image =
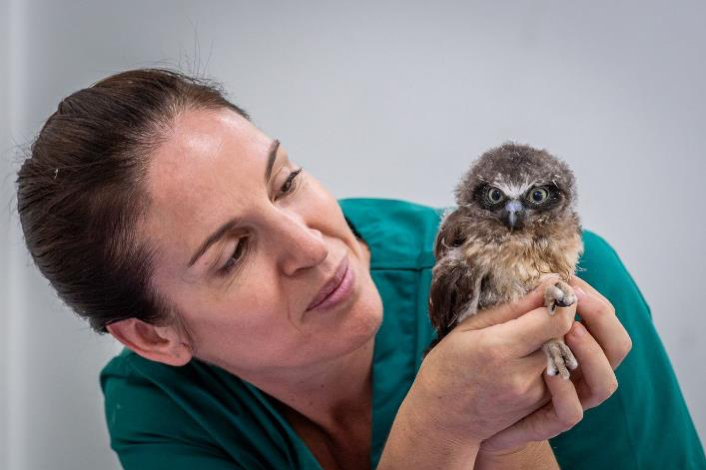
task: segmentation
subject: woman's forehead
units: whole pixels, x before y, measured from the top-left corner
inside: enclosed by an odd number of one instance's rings
[[[184,191],[192,191],[201,187],[211,187],[230,172],[245,174],[261,166],[266,158],[271,139],[264,134],[244,118],[231,110],[196,110],[185,112],[177,118],[172,130],[164,141],[152,154],[148,172],[148,188],[150,195],[158,199],[163,197],[170,201],[175,194],[184,195]]]
[[[172,238],[169,234],[179,234],[182,243],[189,246],[197,242],[191,237],[201,237],[203,232],[222,217],[223,211],[235,212],[238,205],[246,205],[249,198],[254,196],[259,189],[266,191],[261,174],[266,166],[271,140],[248,121],[233,111],[222,109],[189,111],[180,116],[166,139],[152,154],[147,173],[146,184],[150,202],[147,218],[147,232],[163,241],[165,237]]]

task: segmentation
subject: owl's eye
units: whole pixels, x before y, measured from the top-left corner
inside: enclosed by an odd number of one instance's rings
[[[451,244],[451,246],[455,248],[463,245],[465,241],[465,239],[460,237],[455,237],[457,238],[454,238]]]
[[[549,196],[549,192],[543,188],[536,188],[531,190],[529,195],[529,199],[532,203],[536,204],[540,204],[546,201]]]
[[[495,204],[499,202],[503,199],[503,193],[498,188],[492,187],[488,189],[487,196],[488,200],[493,204]]]

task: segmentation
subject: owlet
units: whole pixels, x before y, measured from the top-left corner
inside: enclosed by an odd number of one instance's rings
[[[457,208],[445,214],[435,240],[436,263],[433,269],[429,301],[430,318],[440,340],[459,322],[489,307],[515,300],[537,287],[544,277],[553,273],[559,274],[562,279],[545,290],[545,302],[549,314],[553,314],[557,306],[569,306],[576,301],[575,293],[567,283],[574,272],[583,249],[580,221],[575,209],[576,197],[575,180],[569,166],[546,151],[512,143],[507,143],[483,154],[464,175],[455,189]],[[542,348],[547,356],[547,371],[550,376],[559,373],[565,379],[569,377],[569,370],[577,367],[576,359],[561,337],[547,342]]]

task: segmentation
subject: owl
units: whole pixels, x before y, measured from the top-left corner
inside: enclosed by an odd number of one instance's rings
[[[495,305],[514,301],[537,287],[548,274],[559,274],[560,280],[545,290],[545,302],[549,315],[554,314],[556,307],[572,305],[577,300],[568,282],[574,272],[583,249],[580,220],[575,210],[576,201],[575,178],[567,164],[545,151],[514,143],[507,143],[483,154],[463,176],[454,191],[457,207],[443,216],[434,244],[436,262],[433,268],[429,299],[430,320],[438,333],[437,342],[450,332],[453,327],[470,316]],[[562,338],[554,338],[541,347],[547,356],[547,374],[569,378],[569,370],[578,367],[576,359]]]

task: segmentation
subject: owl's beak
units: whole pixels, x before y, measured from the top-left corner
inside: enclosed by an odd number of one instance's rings
[[[512,230],[516,228],[521,228],[524,217],[524,207],[519,200],[513,199],[508,202],[505,206],[503,212],[503,220],[506,225]]]

